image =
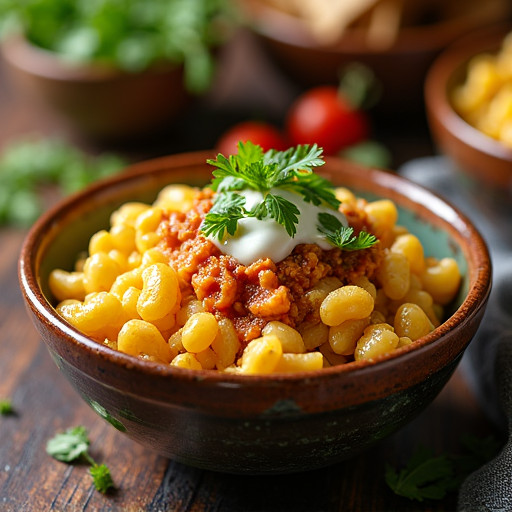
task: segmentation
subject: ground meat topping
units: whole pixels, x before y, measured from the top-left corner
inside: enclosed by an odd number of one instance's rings
[[[231,256],[222,254],[218,247],[200,233],[201,221],[212,206],[212,192],[201,190],[191,210],[186,213],[170,212],[160,225],[159,231],[162,236],[161,247],[178,273],[182,291],[195,294],[207,311],[231,318],[240,339],[247,342],[261,335],[261,330],[270,320],[278,320],[294,327],[306,320],[314,308],[306,293],[325,277],[335,276],[345,284],[364,274],[371,279],[380,260],[381,250],[378,244],[368,249],[356,251],[345,251],[335,248],[326,251],[314,244],[302,244],[297,246],[288,257],[277,263],[269,259],[260,259],[248,266],[243,265]],[[356,233],[363,229],[368,229],[366,219],[359,211],[349,211],[347,217],[352,220]]]

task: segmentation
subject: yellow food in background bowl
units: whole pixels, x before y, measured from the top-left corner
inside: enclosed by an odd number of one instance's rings
[[[472,58],[468,65],[466,78],[463,84],[455,88],[452,95],[453,106],[458,113],[470,124],[487,135],[502,142],[507,147],[512,148],[512,32],[504,38],[500,49],[497,54],[483,53]]]

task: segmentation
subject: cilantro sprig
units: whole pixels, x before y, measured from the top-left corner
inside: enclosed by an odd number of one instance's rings
[[[266,152],[259,146],[249,142],[238,144],[238,153],[227,157],[220,153],[215,160],[209,159],[208,163],[214,166],[212,188],[218,193],[213,206],[205,218],[201,227],[203,234],[222,240],[226,232],[233,236],[236,232],[238,221],[243,218],[253,217],[260,220],[271,218],[284,227],[291,238],[295,236],[300,213],[296,205],[281,195],[271,192],[274,189],[290,190],[300,194],[305,201],[318,205],[325,203],[336,209],[340,203],[336,198],[329,181],[312,173],[313,168],[323,165],[324,161],[321,157],[322,149],[317,146],[302,145],[282,151],[271,150]],[[245,198],[236,193],[242,190],[253,190],[263,194],[263,201],[250,209],[245,208]]]
[[[8,399],[0,399],[0,415],[2,416],[6,416],[15,414],[14,408],[11,401]]]
[[[313,173],[313,168],[321,166],[325,163],[321,156],[323,150],[316,145],[300,145],[284,151],[271,150],[266,152],[259,146],[249,142],[238,142],[238,153],[227,157],[220,153],[215,160],[211,159],[207,162],[217,168],[213,172],[214,178],[212,188],[219,193],[251,189],[265,194],[274,188],[285,189],[300,193],[306,201],[318,205],[324,202],[334,208],[338,208],[340,203],[336,198],[331,185],[327,180]]]
[[[89,453],[89,449],[90,441],[87,434],[87,430],[82,426],[76,426],[58,434],[48,441],[46,446],[46,450],[48,454],[57,460],[68,463],[81,459],[87,461],[91,466],[89,471],[93,479],[95,487],[99,492],[105,493],[110,489],[115,487],[108,467],[104,464],[97,464]]]
[[[406,466],[397,471],[390,464],[386,465],[385,481],[394,493],[412,500],[418,501],[443,499],[449,492],[457,490],[468,475],[490,460],[497,454],[500,444],[492,435],[483,439],[475,436],[465,435],[460,439],[465,453],[456,455],[450,454],[434,455],[430,449],[420,446],[411,457]]]
[[[373,235],[364,231],[362,231],[356,236],[352,227],[347,227],[343,226],[339,219],[334,216],[327,213],[319,213],[318,217],[319,225],[319,231],[324,234],[329,241],[335,246],[341,249],[349,251],[359,250],[369,248],[377,242],[377,238]]]
[[[201,228],[204,235],[222,240],[227,233],[234,237],[240,220],[244,218],[271,219],[284,227],[289,236],[293,238],[296,234],[299,221],[300,211],[293,202],[279,194],[279,189],[297,193],[304,201],[317,206],[323,205],[337,211],[340,205],[330,182],[312,171],[323,164],[322,149],[315,145],[300,145],[283,151],[271,150],[266,152],[259,146],[249,142],[238,144],[238,153],[227,157],[220,153],[215,160],[211,159],[207,162],[216,168],[213,173],[212,189],[218,193],[213,206],[204,219]],[[333,246],[346,250],[357,250],[370,247],[378,241],[373,235],[363,232],[355,236],[352,228],[346,227],[333,215],[323,213],[319,215],[319,230]],[[247,210],[245,198],[238,193],[243,190],[253,190],[263,194],[263,201]]]

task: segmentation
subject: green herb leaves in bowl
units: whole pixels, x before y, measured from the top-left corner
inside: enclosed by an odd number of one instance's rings
[[[96,1],[83,0],[5,0],[0,3],[0,32],[9,32],[14,29],[23,33],[28,41],[38,47],[54,52],[64,59],[76,62],[101,62],[129,72],[138,72],[162,61],[184,65],[186,87],[193,92],[202,92],[209,86],[213,69],[213,59],[210,49],[222,43],[227,29],[233,18],[231,2],[227,0],[107,0]]]

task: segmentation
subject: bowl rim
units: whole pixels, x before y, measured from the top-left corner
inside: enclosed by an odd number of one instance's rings
[[[464,301],[448,319],[428,335],[411,345],[405,346],[371,361],[360,361],[313,371],[287,374],[255,375],[231,374],[214,370],[190,370],[142,360],[100,344],[81,333],[60,317],[43,294],[37,274],[38,264],[42,258],[44,234],[58,228],[58,218],[71,213],[78,202],[83,202],[103,191],[114,190],[118,185],[148,179],[173,167],[206,166],[205,161],[215,154],[211,151],[200,151],[166,156],[134,164],[119,174],[102,180],[56,204],[40,217],[28,232],[21,248],[18,270],[21,289],[26,305],[38,318],[62,331],[68,341],[91,356],[137,373],[185,382],[213,382],[222,387],[275,387],[281,382],[301,384],[305,382],[320,381],[325,385],[344,374],[368,375],[373,372],[381,373],[425,352],[437,341],[452,330],[463,328],[473,318],[481,314],[489,296],[491,285],[491,261],[486,243],[469,218],[441,197],[423,187],[395,174],[378,169],[369,168],[335,157],[326,157],[326,164],[332,167],[331,174],[335,175],[341,169],[350,169],[354,173],[365,172],[369,174],[369,181],[377,184],[380,189],[393,190],[402,198],[402,206],[419,203],[424,212],[438,207],[443,217],[440,221],[460,237],[459,242],[463,247],[463,251],[470,251],[471,261],[468,257],[468,270],[472,272],[468,294]],[[453,357],[463,352],[468,341]]]
[[[485,134],[464,120],[456,111],[448,95],[453,87],[455,79],[459,76],[463,76],[471,59],[485,53],[497,53],[504,36],[512,30],[512,25],[500,23],[491,28],[487,28],[474,32],[457,40],[440,54],[432,64],[426,76],[424,92],[427,109],[433,117],[437,118],[451,135],[466,145],[489,156],[512,164],[512,148],[507,147],[499,141]]]

